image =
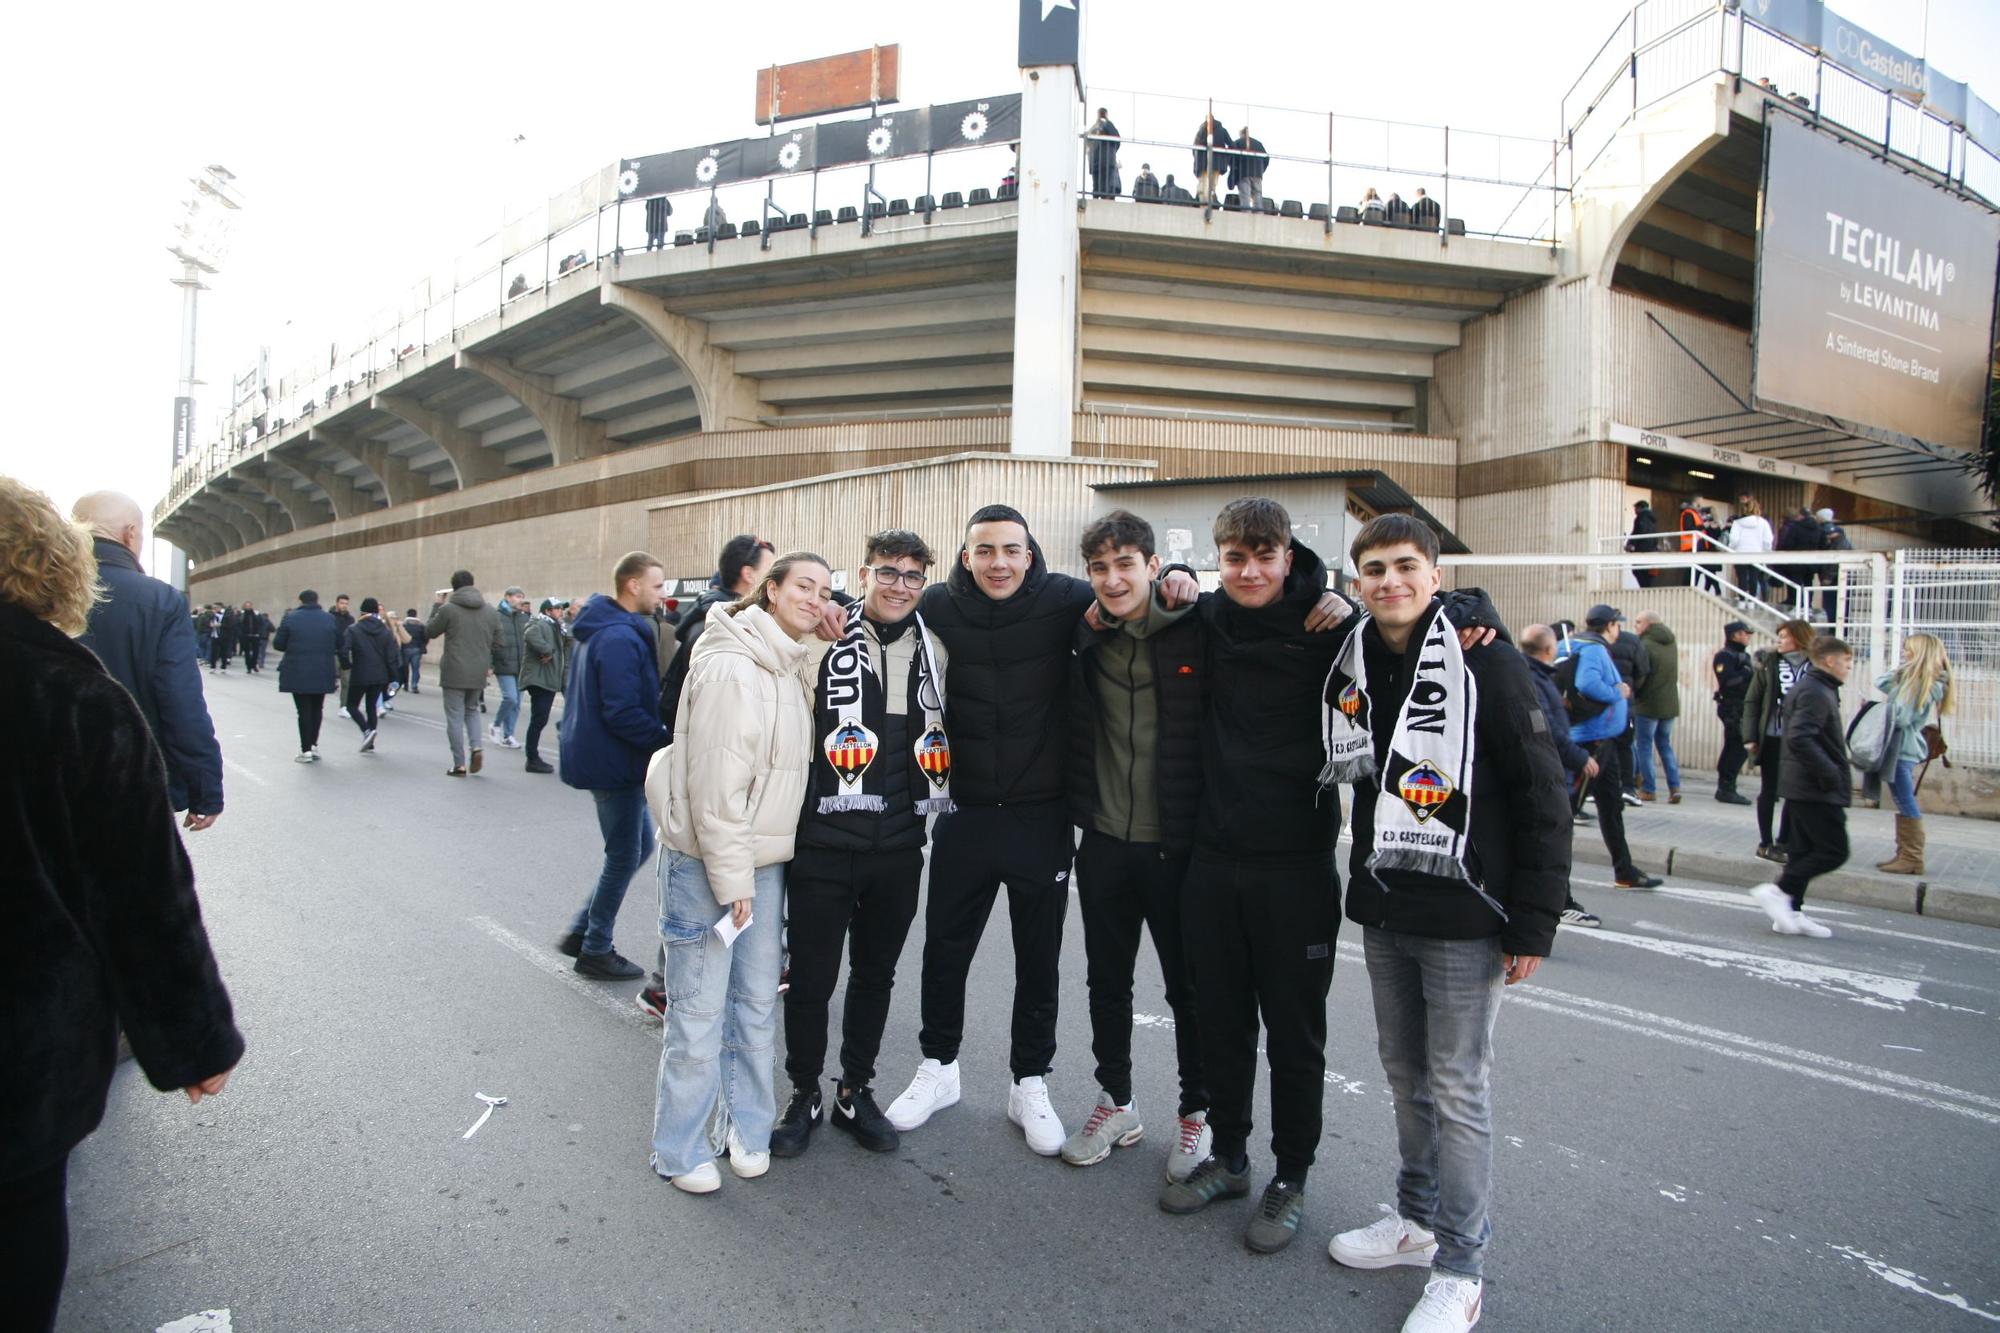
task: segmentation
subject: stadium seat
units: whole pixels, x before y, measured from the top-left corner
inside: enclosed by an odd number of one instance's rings
[[[1447,227],[1448,234],[1454,236],[1465,236],[1465,224],[1463,220],[1458,218],[1452,218],[1448,220]]]
[[[711,230],[706,227],[699,227],[694,231],[693,240],[695,244],[705,245],[711,241]]]
[[[1259,211],[1266,215],[1275,216],[1280,215],[1280,207],[1277,201],[1266,197],[1260,200]]]
[[[1340,206],[1335,219],[1342,223],[1353,223],[1358,224],[1360,220],[1360,212],[1355,206]]]
[[[909,201],[901,198],[890,200],[887,210],[888,216],[895,217],[907,216],[910,211]]]
[[[867,205],[867,214],[870,219],[880,219],[886,216],[887,210],[886,205],[881,201],[870,201]]]
[[[805,229],[808,225],[808,216],[804,213],[796,213],[789,216],[786,222],[786,229]]]
[[[736,224],[725,221],[717,226],[715,235],[718,241],[724,241],[736,238],[738,231]]]
[[[933,196],[927,194],[918,197],[914,202],[913,206],[914,212],[927,214],[935,210],[936,202]]]
[[[826,209],[820,209],[815,211],[813,223],[813,227],[833,226],[834,218],[832,212]]]
[[[964,198],[961,192],[951,191],[944,194],[939,206],[944,209],[955,209],[964,206]]]
[[[844,224],[857,222],[859,217],[857,209],[852,206],[841,206],[838,211],[836,217],[837,222]]]
[[[680,231],[675,233],[674,242],[675,247],[694,245],[694,234],[687,231]]]
[[[1223,202],[1224,209],[1230,211],[1241,211],[1242,207],[1240,196],[1232,192],[1225,195]]]
[[[1018,185],[1003,185],[998,189],[996,197],[999,201],[1015,200],[1018,196]]]
[[[969,206],[978,206],[987,204],[992,202],[992,192],[983,186],[970,191],[968,202]]]
[[[1288,218],[1299,219],[1304,217],[1304,210],[1300,201],[1290,199],[1283,201],[1279,209],[1280,215]]]
[[[1325,222],[1330,219],[1331,213],[1328,205],[1324,203],[1314,202],[1309,207],[1307,215],[1310,220]]]
[[[758,236],[762,229],[758,221],[752,220],[744,223],[739,234],[745,238]]]

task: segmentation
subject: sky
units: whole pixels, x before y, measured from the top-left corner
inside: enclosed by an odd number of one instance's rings
[[[341,337],[494,231],[497,221],[621,158],[753,134],[754,73],[762,66],[900,42],[906,106],[1016,91],[1014,0],[878,0],[867,7],[787,0],[745,6],[356,0],[334,7],[210,0],[198,6],[31,6],[9,21],[14,61],[0,92],[0,158],[14,203],[0,220],[8,316],[0,339],[17,376],[0,466],[63,504],[98,487],[125,490],[149,509],[168,484],[182,304],[166,243],[191,175],[210,162],[228,166],[245,200],[224,267],[202,299],[198,367],[202,443],[233,375],[254,364],[260,344]],[[1438,0],[1420,7],[1344,0],[1240,0],[1223,7],[1170,0],[1086,0],[1085,76],[1090,85],[1420,121],[1546,139],[1556,131],[1561,96],[1629,10],[1623,0],[1568,0],[1557,6]],[[1840,13],[1910,51],[1929,49],[1939,67],[2000,103],[2000,4],[1990,0],[1839,0]]]

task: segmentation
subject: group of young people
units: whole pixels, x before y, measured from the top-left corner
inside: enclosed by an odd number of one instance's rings
[[[1133,982],[1141,935],[1151,934],[1174,1019],[1179,1097],[1166,1151],[1160,1208],[1181,1216],[1247,1196],[1259,1027],[1270,1073],[1273,1174],[1245,1221],[1245,1244],[1272,1253],[1297,1236],[1322,1128],[1327,1004],[1343,901],[1336,853],[1345,787],[1354,813],[1345,915],[1362,928],[1384,1070],[1395,1097],[1401,1163],[1396,1214],[1332,1237],[1331,1257],[1351,1267],[1432,1266],[1408,1330],[1468,1329],[1478,1320],[1490,1221],[1492,1035],[1502,987],[1531,977],[1551,948],[1568,889],[1570,812],[1562,766],[1530,671],[1479,594],[1441,596],[1436,537],[1421,521],[1391,514],[1369,522],[1352,545],[1355,600],[1342,596],[1276,501],[1245,498],[1215,519],[1221,589],[1203,594],[1191,569],[1161,566],[1149,524],[1122,511],[1093,522],[1080,543],[1088,581],[1052,571],[1021,513],[996,505],[974,513],[945,578],[921,536],[894,530],[867,539],[856,602],[835,610],[830,562],[806,551],[776,557],[735,601],[711,608],[675,705],[671,744],[651,759],[644,794],[664,843],[659,865],[664,1017],[651,1162],[657,1174],[696,1195],[801,1152],[825,1121],[880,1152],[965,1097],[974,1080],[960,1071],[968,969],[1004,884],[1015,954],[1007,1113],[1033,1151],[1088,1168],[1144,1137],[1132,1072]],[[1097,1097],[1068,1133],[1047,1086],[1056,1051],[1058,960],[1074,873],[1084,930]],[[920,1063],[908,1086],[884,1108],[873,1090],[896,968],[923,897]],[[850,958],[836,1081],[822,1085],[841,950]],[[620,566],[620,595],[641,610],[659,563],[634,555]],[[781,1112],[773,1051],[782,1005],[790,1092]]]

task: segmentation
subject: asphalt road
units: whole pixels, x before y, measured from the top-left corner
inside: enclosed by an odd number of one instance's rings
[[[480,778],[451,781],[435,693],[404,699],[372,757],[358,755],[353,724],[328,717],[321,765],[294,765],[292,713],[272,678],[205,677],[227,758],[228,813],[190,841],[210,930],[250,1048],[226,1094],[193,1108],[122,1066],[104,1126],[72,1159],[72,1267],[61,1328],[149,1331],[207,1310],[231,1330],[912,1329],[1396,1328],[1424,1284],[1420,1271],[1350,1272],[1327,1260],[1330,1233],[1374,1219],[1393,1199],[1396,1154],[1356,927],[1344,933],[1330,1004],[1326,1129],[1300,1241],[1280,1256],[1252,1256],[1240,1243],[1247,1202],[1171,1219],[1155,1207],[1174,1099],[1173,1044],[1155,966],[1142,950],[1136,1092],[1149,1137],[1088,1171],[1032,1155],[1004,1118],[1011,947],[999,912],[973,972],[963,1100],[883,1158],[822,1132],[806,1156],[702,1199],[671,1190],[646,1165],[658,1038],[621,987],[577,980],[552,944],[596,875],[599,848],[590,801],[497,749]],[[1654,894],[1620,893],[1585,866],[1576,889],[1606,920],[1601,932],[1566,930],[1536,982],[1510,991],[1498,1033],[1494,1242],[1483,1327],[1547,1330],[1974,1329],[2000,1320],[2000,932],[1856,908],[1827,908],[1831,941],[1776,938],[1737,890],[1684,882]],[[1093,1100],[1080,923],[1072,916],[1066,941],[1056,1105],[1073,1119]],[[907,951],[882,1063],[885,1105],[914,1069],[921,918]],[[636,878],[619,925],[622,950],[648,957],[656,901],[651,867]],[[480,1092],[509,1099],[470,1140]],[[1251,1146],[1259,1186],[1271,1168],[1262,1125]]]

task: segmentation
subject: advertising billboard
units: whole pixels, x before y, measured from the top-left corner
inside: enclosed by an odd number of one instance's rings
[[[2000,266],[2000,217],[1785,115],[1767,120],[1765,177],[1759,212],[1752,397],[1759,410],[1894,443],[1918,442],[1975,450],[1983,436],[1993,351],[1996,271]]]

